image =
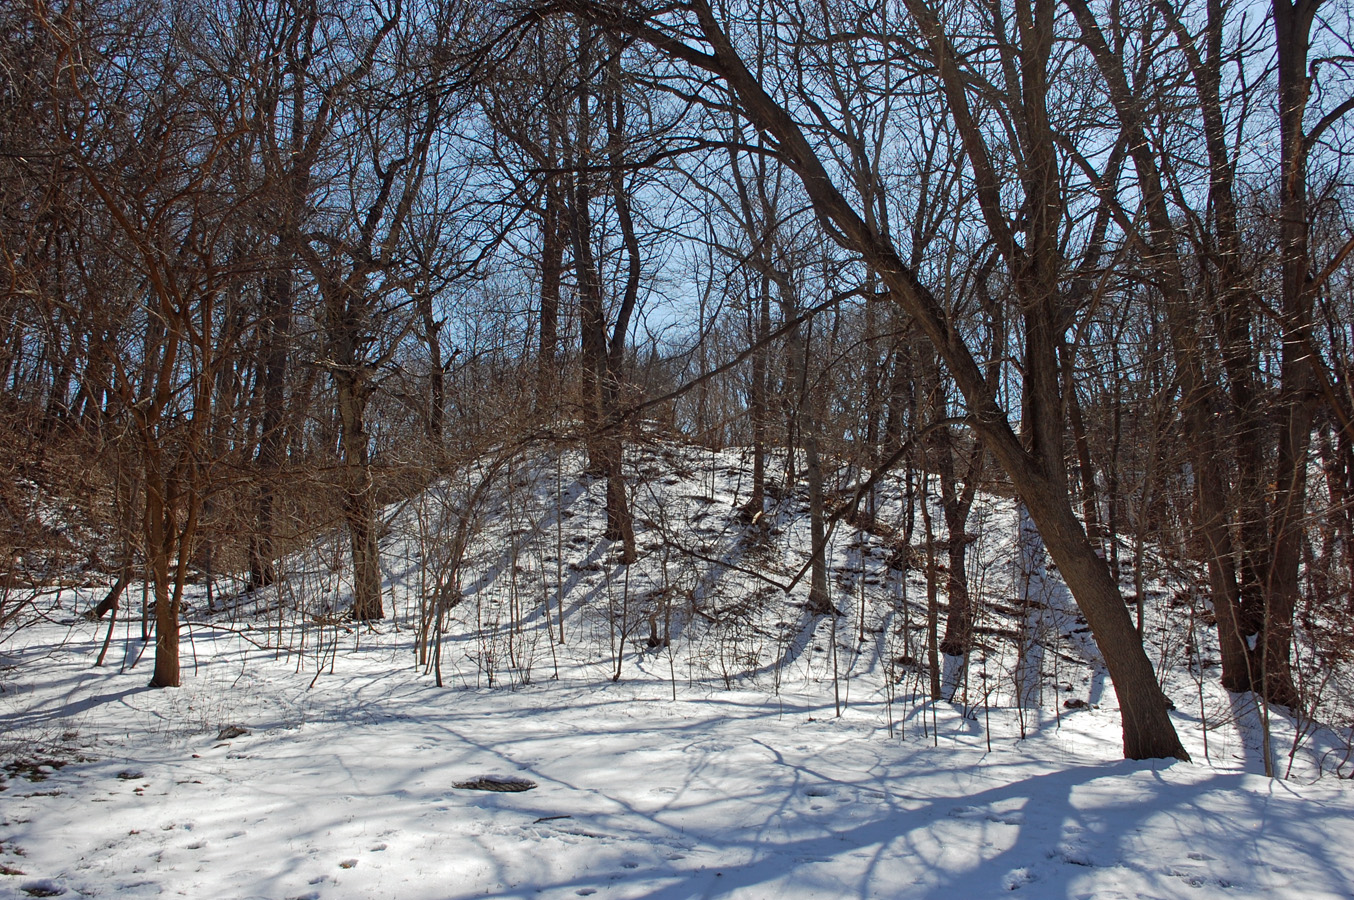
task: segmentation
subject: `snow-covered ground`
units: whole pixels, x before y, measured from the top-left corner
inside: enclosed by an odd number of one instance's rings
[[[772,528],[773,551],[743,549],[736,514],[744,471],[736,456],[694,453],[688,461],[652,458],[650,500],[636,491],[643,559],[628,581],[599,536],[601,485],[578,478],[573,461],[504,474],[523,499],[485,505],[441,650],[443,688],[415,655],[419,602],[435,569],[455,489],[391,509],[386,563],[390,620],[360,628],[322,614],[342,601],[342,579],[314,561],[342,557],[331,549],[294,562],[290,604],[249,602],[208,613],[200,596],[187,618],[182,689],[148,689],[150,658],[136,623],[118,623],[104,668],[92,668],[107,628],[75,616],[97,595],[67,594],[48,620],[12,635],[0,649],[0,749],[8,766],[0,810],[0,897],[443,898],[930,897],[1354,897],[1354,795],[1337,733],[1302,734],[1289,779],[1263,777],[1258,713],[1213,687],[1215,670],[1195,671],[1209,648],[1160,603],[1153,661],[1165,664],[1176,724],[1195,762],[1123,762],[1115,701],[1071,610],[1051,618],[1042,710],[1012,710],[1010,622],[985,612],[983,645],[951,702],[927,703],[917,667],[898,658],[919,652],[914,622],[925,589],[887,570],[888,555],[845,528],[834,534],[834,600],[843,616],[810,620],[796,603],[749,572],[787,584],[803,555],[801,504],[787,498]],[[983,532],[972,567],[989,599],[1009,589],[1014,517],[1009,503],[986,497],[974,517]],[[678,596],[670,646],[648,647],[649,615],[665,597]],[[514,776],[536,784],[525,792],[489,792],[456,787],[484,776]],[[1270,715],[1274,764],[1286,773],[1293,725]],[[680,523],[686,554],[663,553],[656,535],[664,520]],[[566,643],[560,644],[543,607],[563,589]]]

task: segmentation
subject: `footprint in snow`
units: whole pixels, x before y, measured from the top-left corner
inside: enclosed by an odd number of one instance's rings
[[[1024,823],[1024,815],[1021,811],[1001,812],[981,807],[969,806],[960,806],[952,809],[949,814],[950,817],[964,820],[974,820],[983,819],[992,823],[1016,826]]]
[[[1067,864],[1089,867],[1095,867],[1100,864],[1094,860],[1090,848],[1080,841],[1064,841],[1048,852],[1050,858],[1058,859]]]
[[[1160,870],[1163,874],[1180,879],[1192,887],[1200,888],[1210,883],[1211,879],[1194,867],[1178,866],[1166,866]]]

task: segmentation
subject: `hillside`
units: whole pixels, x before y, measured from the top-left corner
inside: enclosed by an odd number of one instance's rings
[[[71,590],[3,645],[0,704],[6,779],[0,803],[0,896],[455,897],[986,897],[1018,892],[1031,897],[1344,897],[1354,895],[1354,813],[1348,730],[1298,722],[1217,687],[1215,634],[1183,568],[1152,553],[1144,630],[1192,764],[1123,762],[1117,704],[1084,623],[1051,568],[1035,612],[1015,605],[1017,515],[1012,500],[980,493],[971,518],[970,584],[979,602],[976,650],[966,665],[944,658],[943,701],[930,702],[926,650],[927,591],[919,511],[911,546],[901,545],[907,502],[889,482],[880,487],[866,531],[840,520],[828,546],[832,617],[807,612],[808,498],[783,491],[755,526],[742,511],[752,475],[742,454],[654,443],[631,454],[640,561],[624,567],[603,539],[603,484],[586,476],[580,454],[545,452],[491,458],[384,512],[385,621],[366,626],[346,621],[345,544],[334,534],[289,560],[279,589],[242,596],[230,581],[194,586],[185,628],[183,689],[148,690],[149,655],[135,617],[115,623],[103,668],[93,667],[109,628],[79,615],[101,596],[96,588]],[[1339,726],[1348,673],[1311,664],[1302,682],[1322,694],[1325,720]],[[530,791],[478,791],[502,778],[531,781]],[[1028,709],[1015,705],[1018,679],[1038,702]],[[1265,733],[1277,779],[1264,778]]]

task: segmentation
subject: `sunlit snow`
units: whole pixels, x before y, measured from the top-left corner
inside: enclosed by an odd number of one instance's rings
[[[1257,710],[1215,688],[1216,670],[1193,671],[1179,619],[1154,610],[1153,662],[1165,662],[1175,721],[1194,763],[1123,762],[1115,700],[1070,606],[1053,618],[1042,709],[1019,715],[1010,702],[1014,653],[998,613],[985,613],[983,642],[952,702],[929,703],[917,667],[896,661],[921,647],[914,626],[925,592],[917,572],[906,585],[854,530],[836,529],[831,553],[837,620],[804,616],[801,584],[788,596],[741,570],[754,567],[787,584],[804,558],[803,506],[792,496],[779,506],[769,550],[745,551],[735,508],[748,491],[740,456],[675,450],[638,456],[635,500],[644,559],[627,575],[600,535],[602,486],[579,476],[577,460],[543,461],[504,478],[522,492],[485,510],[442,650],[443,688],[413,650],[435,519],[454,506],[454,485],[389,510],[387,619],[368,628],[322,614],[342,607],[343,581],[315,561],[342,558],[332,547],[295,560],[292,588],[261,598],[225,598],[213,613],[196,594],[183,635],[184,687],[147,689],[151,659],[134,618],[117,623],[105,667],[92,667],[108,626],[78,617],[98,592],[66,592],[48,617],[0,645],[0,722],[7,768],[0,808],[0,896],[282,898],[867,898],[1337,898],[1354,896],[1354,798],[1338,732],[1300,734],[1291,772],[1292,723],[1273,712],[1271,752],[1282,780],[1263,776]],[[1009,500],[983,498],[972,522],[984,535],[974,555],[975,590],[997,601],[1010,587],[1016,516]],[[672,646],[649,647],[649,611],[666,578],[676,597]],[[565,643],[547,632],[544,602],[565,587]],[[458,789],[484,778],[535,783],[522,791]],[[664,521],[680,543],[725,567],[660,547]]]

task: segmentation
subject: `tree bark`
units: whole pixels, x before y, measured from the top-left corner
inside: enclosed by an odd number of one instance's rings
[[[753,482],[750,496],[744,508],[749,521],[765,531],[765,470],[769,413],[768,357],[771,328],[770,302],[770,278],[765,272],[758,275],[758,294],[754,301],[756,326],[753,337],[757,347],[753,354],[749,404],[752,423],[753,449]]]
[[[562,280],[564,243],[562,239],[562,198],[558,186],[552,177],[545,189],[545,205],[541,223],[542,237],[539,337],[539,353],[537,367],[537,406],[539,411],[554,408],[557,401],[558,330]]]
[[[280,261],[276,269],[264,281],[264,304],[260,353],[263,365],[259,447],[256,462],[260,479],[255,532],[250,539],[248,590],[255,590],[273,584],[277,576],[275,562],[277,556],[274,521],[277,485],[285,454],[284,434],[285,392],[288,352],[293,306],[292,271],[287,261]]]
[[[371,386],[354,363],[348,369],[335,372],[338,408],[341,424],[340,442],[343,459],[344,514],[349,533],[353,567],[353,618],[359,621],[378,620],[384,618],[374,491],[370,462],[369,439],[365,426],[365,411]]]
[[[1308,460],[1317,399],[1311,337],[1313,305],[1310,274],[1307,196],[1307,136],[1304,132],[1304,116],[1311,89],[1307,63],[1310,46],[1310,32],[1320,0],[1274,0],[1273,7],[1278,66],[1279,107],[1281,150],[1279,228],[1282,291],[1280,323],[1282,338],[1278,408],[1280,428],[1275,471],[1275,492],[1270,530],[1272,557],[1262,610],[1256,610],[1265,623],[1260,675],[1263,690],[1270,701],[1295,708],[1299,700],[1291,671],[1293,619],[1300,596],[1299,573],[1306,503]]]

